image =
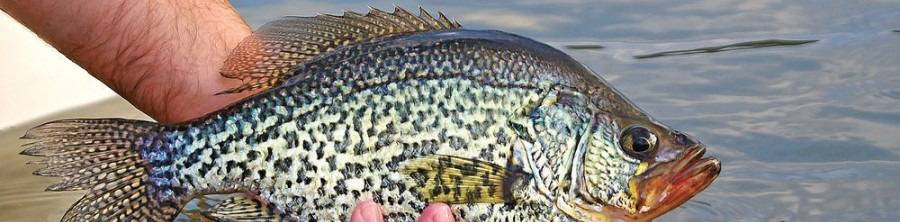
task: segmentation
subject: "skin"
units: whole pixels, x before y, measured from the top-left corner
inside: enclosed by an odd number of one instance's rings
[[[251,29],[227,0],[155,0],[64,1],[46,0],[0,0],[0,8],[39,36],[89,73],[109,87],[136,107],[161,123],[177,123],[191,120],[222,108],[256,92],[220,95],[214,94],[239,85],[241,81],[220,77],[218,70],[232,49],[245,37],[251,34]],[[361,202],[354,209],[351,222],[383,222],[381,208],[370,200]],[[453,217],[448,205],[437,203],[430,206],[423,211],[418,221],[429,222],[453,221]]]

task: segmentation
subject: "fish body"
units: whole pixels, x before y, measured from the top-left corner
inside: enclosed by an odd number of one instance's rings
[[[352,206],[361,199],[374,199],[383,205],[389,216],[411,219],[428,204],[417,193],[417,183],[401,173],[401,165],[411,160],[437,154],[470,158],[504,166],[513,155],[512,149],[517,133],[508,123],[515,118],[525,118],[523,111],[536,107],[559,87],[568,87],[557,74],[584,69],[576,63],[564,63],[568,57],[546,46],[514,35],[490,31],[453,30],[419,34],[341,49],[294,72],[299,80],[293,80],[204,121],[172,132],[165,137],[187,146],[174,148],[182,152],[174,161],[182,166],[174,168],[174,180],[181,182],[211,178],[186,188],[197,190],[219,190],[224,183],[242,189],[255,186],[263,197],[278,208],[297,213],[300,219],[346,220]],[[504,205],[467,209],[468,214],[488,215]],[[544,152],[555,153],[564,147],[549,147]],[[503,218],[498,213],[491,217]]]
[[[416,21],[442,27],[398,34],[364,37],[303,55],[304,44],[291,44],[291,28],[302,27],[307,38],[318,25],[341,31],[341,17],[320,17],[312,22],[294,17],[268,28],[269,37],[264,31],[235,52],[266,49],[276,42],[281,49],[291,48],[279,58],[301,58],[268,66],[272,77],[238,89],[271,88],[198,120],[182,124],[164,125],[141,121],[110,119],[62,120],[37,127],[24,136],[39,140],[26,145],[25,154],[48,157],[38,174],[65,177],[65,181],[48,189],[53,190],[91,189],[90,193],[73,206],[63,219],[67,221],[102,220],[171,220],[192,197],[214,193],[254,193],[252,201],[230,200],[206,215],[224,221],[245,218],[305,221],[347,221],[356,202],[370,198],[381,205],[388,221],[413,221],[429,202],[449,202],[457,218],[469,221],[546,221],[649,220],[680,204],[710,184],[720,168],[715,159],[701,159],[704,149],[699,142],[652,120],[590,70],[558,50],[530,39],[499,31],[464,30],[445,19],[422,15]],[[232,60],[225,69],[253,73],[261,69],[245,68],[248,60]],[[363,17],[404,19],[406,12],[386,13],[376,10]]]

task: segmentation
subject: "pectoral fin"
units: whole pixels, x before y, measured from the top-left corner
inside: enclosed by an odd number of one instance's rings
[[[432,155],[412,160],[402,167],[402,172],[410,177],[418,186],[417,191],[423,199],[429,202],[442,202],[450,204],[473,203],[514,203],[513,192],[524,184],[525,178],[531,176],[516,167],[506,167],[480,160],[444,155]]]
[[[203,215],[219,222],[269,222],[282,221],[282,219],[278,213],[273,209],[267,206],[263,203],[259,201],[243,195],[236,195],[202,212]]]

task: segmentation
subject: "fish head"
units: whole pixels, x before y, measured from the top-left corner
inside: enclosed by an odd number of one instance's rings
[[[592,125],[577,149],[572,169],[572,181],[567,200],[558,200],[557,205],[564,212],[576,219],[584,221],[639,221],[650,220],[679,206],[711,184],[720,172],[720,163],[717,159],[708,157],[704,158],[705,146],[693,137],[665,126],[644,115],[626,116],[616,115],[604,112],[599,112],[593,115]]]

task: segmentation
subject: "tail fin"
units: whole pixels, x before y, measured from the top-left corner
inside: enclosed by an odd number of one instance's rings
[[[46,123],[30,130],[21,138],[36,140],[23,145],[23,155],[37,156],[46,158],[28,164],[44,164],[33,174],[43,176],[62,177],[63,181],[46,188],[50,191],[90,190],[68,210],[61,221],[101,221],[124,220],[147,221],[171,221],[179,213],[183,201],[178,192],[169,183],[158,181],[160,172],[150,172],[158,169],[153,165],[166,164],[157,159],[145,158],[141,155],[161,152],[160,147],[166,146],[160,136],[163,128],[153,122],[121,119],[70,119]]]

